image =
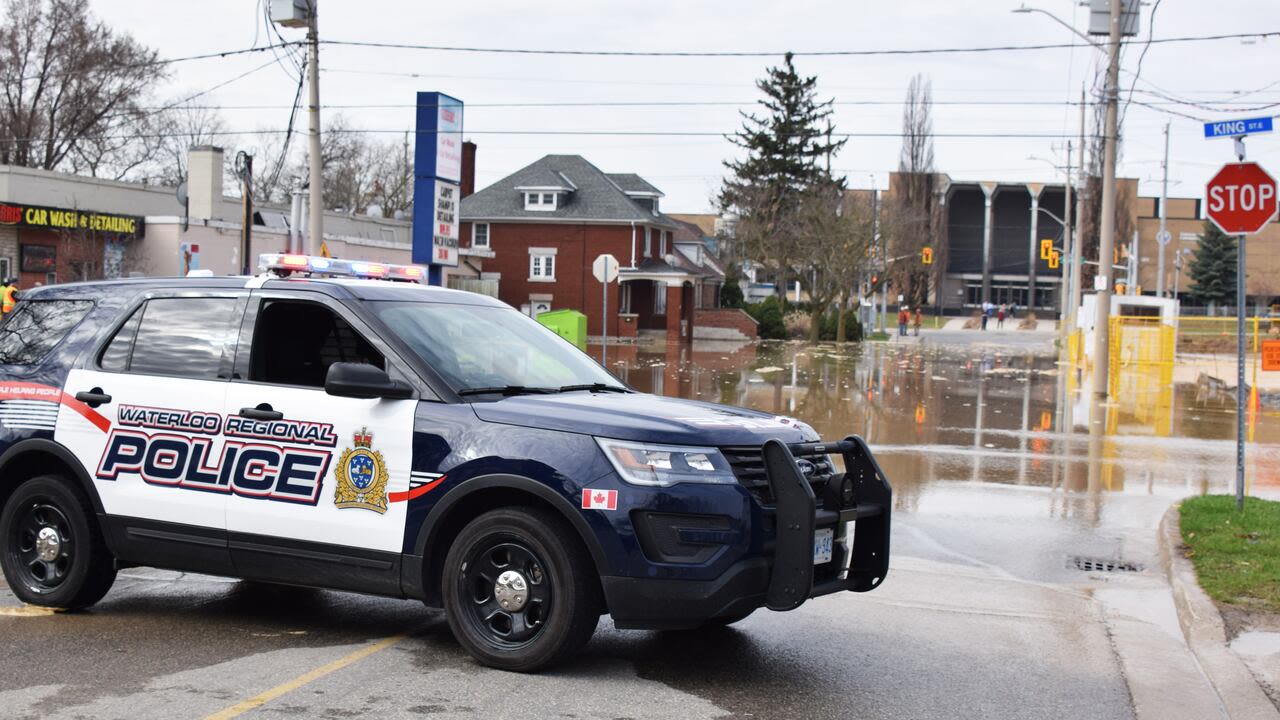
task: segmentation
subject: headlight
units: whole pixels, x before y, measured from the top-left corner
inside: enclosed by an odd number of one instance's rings
[[[617,472],[625,481],[636,485],[666,487],[685,482],[711,484],[736,484],[736,479],[728,463],[716,448],[626,442],[602,438],[595,438]]]

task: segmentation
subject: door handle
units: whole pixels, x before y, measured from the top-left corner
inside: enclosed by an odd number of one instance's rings
[[[91,408],[95,408],[112,401],[112,396],[103,392],[102,388],[96,387],[89,391],[83,391],[79,392],[75,395],[75,399],[86,404]]]
[[[270,404],[262,403],[255,407],[249,407],[241,408],[238,414],[242,417],[259,420],[281,420],[284,416],[282,412],[274,410]]]

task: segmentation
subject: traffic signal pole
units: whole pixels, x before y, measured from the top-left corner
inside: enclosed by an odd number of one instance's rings
[[[1110,315],[1113,280],[1112,260],[1114,247],[1116,196],[1116,151],[1118,118],[1119,64],[1122,0],[1110,0],[1109,62],[1107,71],[1104,139],[1104,160],[1100,226],[1099,271],[1096,298],[1094,369],[1092,380],[1092,393],[1094,402],[1104,402],[1108,396]]]

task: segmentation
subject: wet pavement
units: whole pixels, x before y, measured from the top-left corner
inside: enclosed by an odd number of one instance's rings
[[[734,404],[804,419],[828,439],[856,432],[869,440],[896,490],[892,570],[877,592],[821,597],[788,614],[761,611],[730,629],[693,632],[617,632],[606,618],[582,656],[556,671],[530,677],[478,667],[453,641],[442,616],[415,603],[142,569],[125,570],[107,599],[88,612],[52,615],[24,610],[7,591],[0,591],[0,717],[329,717],[378,716],[638,718],[829,718],[1223,717],[1215,692],[1185,647],[1158,557],[1155,528],[1170,503],[1193,493],[1229,491],[1234,469],[1234,403],[1210,388],[1162,385],[1158,378],[1125,377],[1122,398],[1092,418],[1079,399],[1080,378],[1061,370],[1049,335],[1026,333],[1007,343],[940,331],[921,338],[843,348],[784,343],[609,347],[609,367],[638,390]],[[1251,416],[1249,470],[1255,494],[1280,497],[1280,413],[1266,406]],[[1241,643],[1248,652],[1273,652],[1269,639],[1248,637]]]

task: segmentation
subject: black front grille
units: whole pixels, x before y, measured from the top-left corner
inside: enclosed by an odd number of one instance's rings
[[[771,506],[776,503],[768,479],[764,464],[762,447],[757,446],[723,447],[720,450],[730,465],[739,483],[750,492],[762,505]],[[812,486],[815,494],[820,496],[827,483],[836,472],[830,458],[824,453],[805,455],[797,455],[796,460]],[[809,465],[813,467],[809,473]]]

